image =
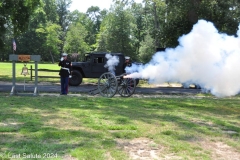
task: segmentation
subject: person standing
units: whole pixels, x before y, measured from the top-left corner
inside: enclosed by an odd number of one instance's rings
[[[131,60],[130,62],[130,57],[126,56],[125,55],[125,60],[123,66],[123,73],[126,73],[126,69],[125,71],[126,67],[131,67],[132,65]]]
[[[68,90],[69,78],[71,78],[72,69],[72,65],[71,61],[67,59],[67,55],[68,55],[67,53],[63,53],[60,61],[58,65],[61,66],[60,73],[59,71],[61,86],[61,93],[59,94],[63,95],[67,95],[68,94]]]
[[[133,63],[130,58],[131,57],[125,56],[125,61],[123,65],[123,73],[126,73],[126,69],[125,71],[126,67],[131,67]],[[137,86],[139,82],[139,78],[135,78],[136,83],[136,87]]]

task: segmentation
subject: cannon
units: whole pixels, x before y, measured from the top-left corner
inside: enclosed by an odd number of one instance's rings
[[[125,78],[126,74],[125,73],[118,76],[116,76],[112,73],[110,72],[106,72],[101,75],[98,80],[98,87],[95,89],[90,91],[89,94],[91,95],[100,94],[101,96],[110,98],[114,96],[117,92],[123,97],[129,97],[133,94],[134,94],[136,86],[136,80],[132,78]]]

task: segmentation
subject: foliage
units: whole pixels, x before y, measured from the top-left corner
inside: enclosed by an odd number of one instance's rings
[[[114,6],[113,5],[112,12],[109,12],[107,16],[105,17],[103,25],[104,25],[101,29],[98,38],[104,38],[97,40],[101,43],[105,44],[104,48],[108,51],[115,52],[119,52],[129,56],[135,57],[135,55],[134,50],[132,44],[133,44],[132,37],[134,36],[132,32],[131,26],[134,25],[134,17],[130,14],[129,10],[124,10],[124,6],[125,7],[123,3],[119,3]],[[102,50],[101,46],[99,45],[97,49],[98,51]],[[102,32],[103,36],[100,36]]]
[[[143,4],[134,3],[130,5],[132,6],[131,7],[130,11],[134,18],[136,23],[132,29],[133,31],[133,35],[135,36],[132,36],[133,42],[133,46],[137,55],[139,54],[139,50],[141,46],[140,42],[141,43],[144,39],[144,35],[145,36],[147,31],[145,30],[147,29],[145,21],[144,13],[144,9],[142,5]],[[134,58],[137,59],[139,58]]]
[[[141,45],[139,53],[140,53],[139,55],[141,60],[142,60],[143,63],[146,63],[150,61],[152,57],[153,53],[155,53],[155,49],[154,40],[155,39],[151,38],[150,34],[147,34],[145,37],[144,41],[141,42]]]
[[[81,55],[85,52],[93,51],[120,52],[132,57],[133,60],[141,61],[145,62],[150,59],[152,54],[158,48],[176,47],[178,44],[178,38],[183,35],[189,33],[194,25],[201,19],[213,22],[217,29],[221,32],[235,36],[238,29],[240,13],[240,1],[195,0],[144,0],[142,4],[127,0],[114,0],[110,10],[102,10],[97,6],[91,6],[86,13],[82,13],[76,10],[72,12],[68,10],[71,4],[71,0],[10,0],[2,0],[0,4],[0,45],[1,55],[0,60],[4,61],[8,59],[8,55],[13,53],[12,48],[12,38],[16,38],[17,48],[16,54],[39,54],[44,57],[43,61],[49,61],[53,62],[59,59],[61,53],[64,52]]]
[[[227,1],[205,0],[181,0],[183,1],[168,0],[166,4],[166,11],[167,17],[166,15],[167,22],[162,33],[163,36],[167,41],[168,46],[174,46],[179,45],[177,41],[179,36],[189,33],[195,23],[200,19],[204,19],[213,22],[219,31],[222,32],[235,35],[238,28],[239,17],[240,15],[239,11],[239,7],[240,1]]]
[[[63,48],[64,48],[65,37],[66,37],[68,27],[70,23],[68,18],[69,12],[68,8],[70,7],[71,1],[72,0],[56,0],[57,10],[57,12],[59,19],[58,23],[61,27],[62,31],[62,35],[60,36],[60,40],[61,42],[59,46],[59,55],[60,57],[63,52],[64,52]]]
[[[35,8],[40,4],[40,0],[30,1],[32,0],[21,0],[17,1],[13,0],[4,0],[2,1],[1,10],[1,30],[6,30],[4,26],[5,25],[14,27],[13,28],[13,36],[19,35],[20,34],[27,29],[28,25],[28,20],[30,19],[30,15],[34,12]]]
[[[96,36],[99,31],[100,31],[100,27],[102,19],[102,15],[100,14],[102,14],[100,8],[96,6],[93,6],[91,7],[87,10],[86,15],[87,16],[89,20],[87,24],[85,24],[86,28],[88,32],[88,35],[85,40],[89,45],[90,47],[91,45],[91,50],[95,50]]]
[[[199,10],[199,19],[206,19],[206,20],[214,22],[215,25],[217,29],[221,32],[228,33],[226,34],[236,35],[236,32],[238,28],[240,17],[239,19],[240,15],[239,9],[240,1],[222,1],[212,0],[214,1],[207,0],[203,0],[200,5]]]
[[[80,23],[76,23],[71,25],[68,32],[67,31],[65,46],[64,45],[64,50],[69,53],[80,53],[80,55],[84,55],[88,50],[89,52],[89,47],[87,43],[84,41],[87,35],[87,32],[84,26]]]
[[[18,35],[19,35],[25,31],[27,29],[29,20],[31,15],[34,11],[40,4],[40,0],[33,0],[35,1],[29,0],[20,0],[16,1],[14,0],[3,0],[1,1],[0,10],[0,49],[2,49],[4,45],[4,41],[3,37],[6,32],[10,27],[11,29],[11,37],[13,38]]]
[[[54,57],[58,57],[58,52],[59,48],[58,47],[61,42],[59,38],[61,34],[61,26],[54,24],[50,22],[48,22],[44,28],[42,28],[36,29],[36,31],[41,37],[41,34],[45,35],[46,40],[45,40],[44,44],[49,52],[50,55],[52,60],[52,63],[54,63]],[[46,61],[51,58],[43,57],[42,60],[44,61]]]

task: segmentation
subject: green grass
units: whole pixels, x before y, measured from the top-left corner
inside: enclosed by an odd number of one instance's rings
[[[8,62],[0,62],[0,69],[1,67],[0,76],[0,81],[6,81],[11,82],[12,80],[12,63]],[[30,74],[30,70],[29,71],[29,75],[23,76],[25,75],[21,75],[22,71],[23,66],[24,68],[24,63],[18,62],[16,62],[16,81],[19,82],[24,82],[24,78],[27,84],[28,83],[34,83],[35,79],[33,78],[31,82],[31,79]],[[45,64],[39,63],[38,65],[38,69],[47,69],[56,70],[60,70],[60,68],[58,65],[58,63],[52,64]],[[39,71],[38,74],[40,76],[50,76],[59,77],[58,72],[51,72]],[[38,81],[40,82],[44,82],[59,83],[59,79],[57,78],[39,78]],[[83,84],[86,83],[97,83],[97,79],[93,79],[87,78],[89,79],[84,78],[83,80]],[[30,69],[31,67],[31,65],[33,69],[35,68],[35,64],[34,62],[31,62],[27,63],[27,68]],[[35,74],[35,72],[33,70],[33,77]]]
[[[0,69],[1,67],[0,76],[0,81],[12,81],[12,63],[6,63],[0,62]],[[30,79],[30,70],[29,71],[29,75],[26,75],[26,77],[23,75],[21,75],[22,71],[23,66],[24,68],[24,63],[18,62],[16,62],[16,81],[19,82],[24,81],[24,78],[27,82],[31,82]],[[38,65],[38,69],[46,69],[59,70],[59,68],[58,64],[43,64],[39,63]],[[38,72],[38,75],[41,76],[58,76],[58,72]],[[41,81],[46,81],[55,82],[59,81],[59,79],[47,78],[42,78],[38,80]],[[29,62],[28,64],[27,62],[27,67],[29,70],[32,65],[33,70],[35,68],[35,63],[33,62]],[[35,75],[34,71],[33,71],[33,75]],[[33,81],[34,83],[34,79],[33,77]]]
[[[0,74],[0,81],[3,81],[12,82],[12,63],[10,62],[0,62],[0,69],[1,67]],[[24,63],[20,62],[16,62],[16,82],[24,82],[25,79],[25,83],[34,83],[35,81],[34,77],[31,82],[31,79],[30,74],[30,70],[29,71],[29,75],[23,76],[25,75],[21,75],[22,71],[23,66],[24,68]],[[38,69],[44,69],[59,70],[60,68],[58,65],[58,63],[52,64],[45,64],[39,63],[38,65]],[[42,82],[59,83],[60,79],[56,78],[38,78],[38,82]],[[38,74],[40,76],[50,76],[59,77],[58,72],[51,72],[39,71]],[[98,82],[98,78],[83,78],[83,80],[82,84],[91,83],[96,83]],[[31,65],[33,69],[35,68],[35,64],[34,62],[31,62],[27,63],[28,70],[29,69],[31,68]],[[146,81],[140,81],[139,87],[140,86],[149,86]],[[35,75],[34,71],[33,72],[33,76]]]
[[[119,145],[118,141],[121,140],[129,142],[137,138],[146,138],[154,142],[154,144],[148,144],[153,148],[162,148],[158,153],[158,156],[162,158],[172,155],[177,159],[211,159],[214,151],[207,148],[202,144],[210,145],[213,143],[220,142],[227,145],[240,155],[240,101],[239,97],[235,97],[219,99],[209,97],[203,98],[143,98],[123,98],[115,97],[110,99],[101,97],[69,96],[46,96],[30,97],[10,96],[6,93],[0,93],[0,99],[1,103],[0,108],[0,159],[10,159],[19,156],[21,160],[27,155],[40,155],[42,160],[45,153],[51,153],[52,159],[63,159],[70,156],[83,160],[104,160],[108,159],[125,160],[130,158],[127,152]]]
[[[0,74],[0,81],[3,81],[12,82],[12,63],[10,62],[0,62],[0,69],[1,67]],[[25,83],[34,83],[35,81],[34,76],[32,80],[31,79],[30,74],[30,70],[29,71],[29,75],[23,76],[25,75],[21,75],[22,71],[23,66],[24,68],[24,63],[20,62],[16,62],[16,82],[24,82],[25,79]],[[52,64],[39,63],[38,65],[38,69],[44,69],[59,70],[60,68],[58,65],[58,63]],[[59,83],[60,80],[57,78],[38,78],[38,82],[42,82]],[[40,76],[52,76],[59,77],[58,72],[51,72],[39,71],[38,74]],[[90,83],[97,84],[98,80],[98,78],[83,78],[82,84],[88,84]],[[143,87],[155,87],[155,85],[151,84],[147,84],[149,83],[145,80],[140,80],[138,86]],[[33,69],[35,68],[35,64],[34,62],[31,62],[27,63],[28,70],[29,69],[31,68],[31,65]],[[167,86],[172,84],[166,83],[166,87]],[[34,70],[33,72],[33,76],[35,75]]]

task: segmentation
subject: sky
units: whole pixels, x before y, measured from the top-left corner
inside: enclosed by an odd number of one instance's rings
[[[81,12],[85,13],[89,7],[94,6],[98,6],[101,10],[105,9],[109,10],[110,7],[112,3],[112,0],[72,0],[72,5],[71,3],[70,11],[73,11],[77,9],[78,10]],[[135,0],[135,2],[140,3],[143,1],[141,0]]]

